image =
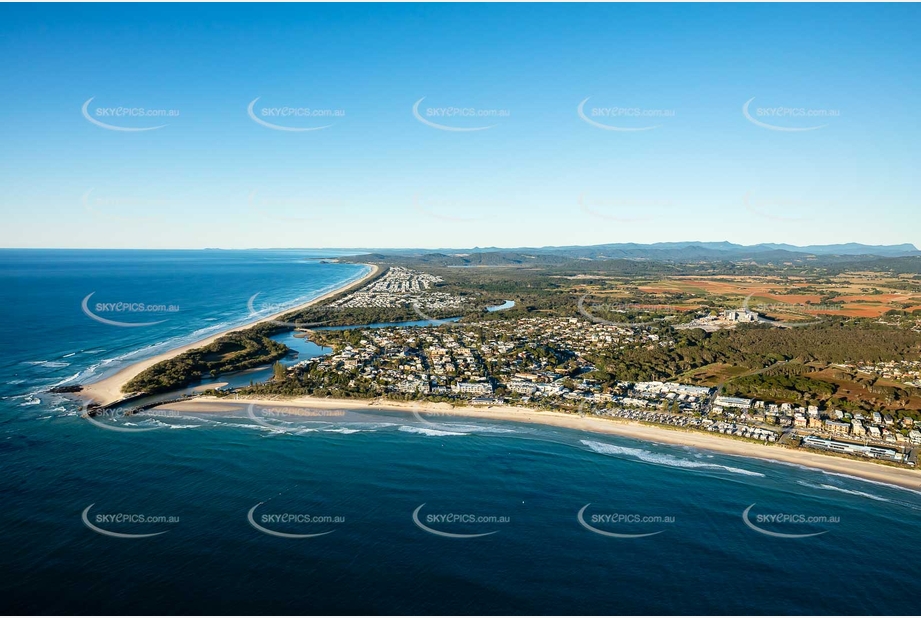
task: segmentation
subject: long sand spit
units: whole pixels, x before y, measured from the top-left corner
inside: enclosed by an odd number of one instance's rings
[[[171,359],[189,350],[208,345],[226,334],[246,329],[258,324],[275,320],[285,315],[314,305],[346,291],[360,286],[379,272],[379,266],[371,264],[364,264],[371,269],[365,276],[348,284],[312,300],[250,323],[225,330],[202,339],[127,366],[113,374],[95,382],[84,385],[79,395],[103,406],[108,405],[125,397],[122,387],[143,371],[162,361]]]

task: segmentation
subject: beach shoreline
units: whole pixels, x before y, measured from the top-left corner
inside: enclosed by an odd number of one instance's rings
[[[197,341],[175,348],[149,358],[128,365],[109,376],[82,386],[82,390],[73,395],[105,407],[128,396],[121,391],[122,387],[135,377],[145,370],[160,362],[173,358],[187,351],[210,344],[217,339],[230,333],[250,328],[255,325],[276,320],[282,316],[311,306],[364,284],[381,270],[376,264],[361,264],[372,269],[360,278],[309,301],[258,320],[224,330]]]
[[[599,416],[586,416],[514,406],[457,406],[447,403],[421,402],[404,402],[375,399],[362,400],[305,397],[268,399],[262,398],[242,398],[232,399],[203,396],[199,398],[163,406],[170,410],[198,413],[215,413],[240,409],[234,405],[279,406],[324,410],[381,410],[401,412],[418,415],[424,412],[428,417],[418,417],[424,422],[439,423],[431,417],[444,416],[541,424],[597,434],[615,435],[648,442],[690,447],[724,454],[816,469],[826,472],[856,477],[864,480],[892,485],[915,491],[921,491],[921,471],[889,466],[868,461],[851,460],[802,449],[792,449],[777,445],[758,444],[690,430],[674,429]]]

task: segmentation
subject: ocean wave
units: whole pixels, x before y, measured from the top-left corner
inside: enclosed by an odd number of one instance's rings
[[[241,423],[217,421],[215,422],[221,426],[260,431],[275,434],[284,434],[289,432],[281,428],[274,428],[269,426],[252,423]]]
[[[33,396],[28,396],[25,402],[21,403],[20,406],[28,406],[37,405],[41,404],[41,400],[37,397]]]
[[[80,372],[77,372],[77,373],[54,384],[52,387],[60,386],[72,381],[76,380],[80,375]]]
[[[921,491],[909,488],[899,485],[843,473],[829,471],[821,468],[801,464],[770,459],[766,461],[776,464],[793,467],[806,471],[813,472],[818,472],[822,474],[875,485],[910,493],[921,496]]]
[[[73,356],[76,355],[76,352],[71,352],[73,353],[66,354],[61,357],[63,358],[68,358]]]
[[[721,470],[748,476],[764,477],[764,474],[734,467],[684,459],[667,454],[658,454],[643,449],[624,447],[588,440],[581,440],[581,443],[588,447],[594,452],[605,455],[625,455],[633,457],[647,463],[662,465],[671,467],[691,469],[702,469]]]
[[[61,368],[65,367],[70,366],[70,363],[65,362],[61,361],[54,361],[43,360],[39,361],[24,361],[20,364],[24,364],[32,366],[38,366],[52,368]]]
[[[399,427],[399,431],[419,434],[431,436],[455,436],[470,435],[467,433],[441,430],[423,427],[409,426],[404,425]]]
[[[484,433],[495,433],[500,434],[519,433],[514,429],[488,425],[472,425],[453,423],[442,424],[441,426],[443,430],[452,430],[461,431],[467,433],[477,432]]]
[[[892,501],[881,496],[860,491],[847,489],[828,484],[815,484],[804,481],[798,481],[799,485],[815,489],[835,491],[850,495],[868,498],[874,500],[886,502],[890,502]]]
[[[916,490],[890,483],[868,479],[847,474],[827,471],[825,470],[821,470],[824,474],[859,481],[893,489],[904,491],[921,496],[921,491]]]
[[[234,323],[228,322],[222,322],[210,325],[196,330],[188,335],[183,337],[183,339],[192,339],[187,343],[192,343],[203,335],[205,335],[215,330],[228,329],[234,327]]]
[[[26,382],[26,380],[22,379],[17,379],[6,382],[7,385],[16,385],[21,384]]]
[[[172,423],[166,423],[154,418],[145,418],[145,419],[137,423],[127,421],[121,424],[127,427],[153,427],[173,429],[183,429],[198,428],[202,426],[201,424],[187,424],[187,425]]]
[[[321,430],[324,432],[346,434],[351,434],[363,432],[368,431],[374,431],[367,429],[358,429],[342,427],[337,427],[339,428],[325,429]]]

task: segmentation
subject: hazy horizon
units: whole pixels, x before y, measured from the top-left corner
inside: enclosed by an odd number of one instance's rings
[[[803,245],[796,245],[780,242],[767,242],[751,244],[744,244],[723,240],[715,241],[681,240],[642,243],[616,242],[585,245],[501,246],[455,246],[425,247],[421,246],[365,247],[302,246],[252,247],[181,247],[161,248],[139,247],[27,247],[0,247],[0,250],[96,250],[155,251],[159,250],[218,251],[330,251],[335,252],[414,251],[488,251],[547,250],[571,248],[587,248],[598,246],[625,244],[634,244],[638,246],[648,246],[682,244],[715,244],[728,243],[742,248],[746,248],[785,244],[798,249],[807,249],[811,247],[824,247],[854,245],[870,248],[879,247],[889,248],[909,245],[916,251],[920,251],[915,243],[870,244],[858,242]]]

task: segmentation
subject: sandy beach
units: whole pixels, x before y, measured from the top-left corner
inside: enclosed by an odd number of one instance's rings
[[[192,349],[206,345],[229,333],[249,328],[256,324],[277,320],[282,316],[324,301],[343,292],[360,286],[379,272],[379,267],[372,264],[364,264],[372,269],[362,278],[300,305],[295,306],[253,322],[219,332],[202,339],[127,366],[113,374],[95,382],[84,385],[82,391],[76,395],[104,406],[123,398],[125,395],[121,390],[124,385],[143,371],[162,361],[170,359]]]
[[[732,455],[804,466],[921,491],[921,472],[865,461],[846,459],[801,449],[792,449],[774,445],[763,445],[700,432],[666,428],[614,419],[591,416],[582,417],[565,413],[510,406],[460,407],[445,403],[407,402],[302,397],[285,399],[223,399],[212,397],[201,397],[194,400],[167,405],[170,410],[204,413],[217,413],[240,409],[239,405],[284,406],[326,410],[347,410],[376,409],[420,414],[423,420],[439,423],[439,416],[462,416],[471,418],[544,424],[593,433],[617,435],[640,440],[686,446]]]

